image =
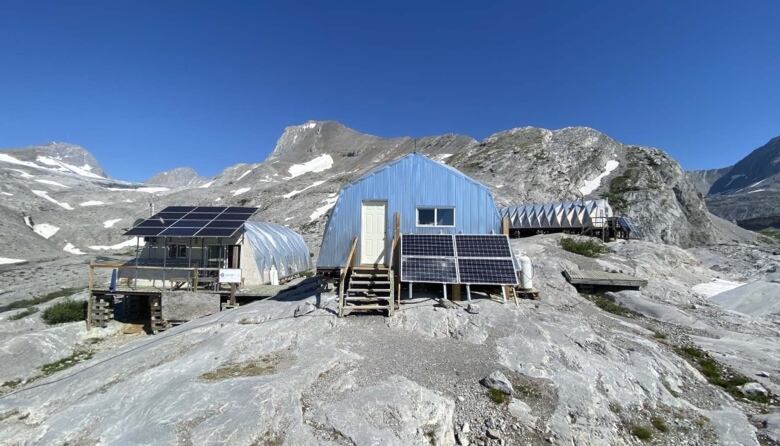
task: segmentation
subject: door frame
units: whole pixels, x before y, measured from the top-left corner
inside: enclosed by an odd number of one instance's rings
[[[388,265],[387,245],[387,232],[388,224],[387,220],[388,210],[388,200],[362,200],[361,205],[359,220],[358,265],[375,266],[381,265],[386,266]],[[370,204],[383,205],[384,209],[384,230],[383,234],[384,242],[384,252],[385,250],[384,258],[382,263],[363,263],[363,248],[362,244],[363,242],[363,205],[372,205]]]

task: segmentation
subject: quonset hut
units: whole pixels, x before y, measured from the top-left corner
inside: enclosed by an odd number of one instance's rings
[[[497,234],[500,230],[500,217],[491,192],[487,187],[457,170],[418,153],[412,153],[380,166],[342,188],[326,225],[317,264],[317,270],[324,274],[339,269],[346,263],[353,238],[357,239],[355,250],[356,265],[389,265],[391,244],[394,234],[394,215],[399,214],[399,231],[405,234]]]
[[[459,280],[458,264],[453,252],[455,240],[459,235],[482,236],[501,233],[501,219],[492,195],[487,187],[451,167],[416,153],[412,153],[377,168],[342,188],[325,227],[317,265],[318,273],[338,284],[340,316],[359,310],[387,310],[391,315],[395,306],[395,296],[400,295],[400,279],[409,284],[410,296],[412,282],[444,284],[445,296],[448,285],[459,292],[459,284],[469,284]],[[402,260],[409,252],[404,253],[402,247],[415,238],[421,259]],[[428,278],[421,280],[404,273],[412,263],[420,268],[415,273],[429,274]],[[516,278],[511,259],[503,259],[509,262],[509,278],[500,283],[516,283]],[[506,236],[498,236],[504,238],[505,252],[510,252]],[[446,251],[436,250],[437,245]]]

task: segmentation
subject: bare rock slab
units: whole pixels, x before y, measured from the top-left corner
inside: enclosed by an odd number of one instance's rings
[[[346,398],[325,406],[323,424],[329,425],[336,431],[356,444],[379,444],[391,446],[424,445],[436,444],[446,446],[455,445],[455,435],[453,429],[454,402],[436,392],[421,386],[403,377],[393,376],[384,383],[360,389],[347,394]]]

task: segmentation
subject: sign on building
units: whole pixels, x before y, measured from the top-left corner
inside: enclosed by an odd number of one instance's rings
[[[241,269],[219,269],[219,283],[241,283]]]

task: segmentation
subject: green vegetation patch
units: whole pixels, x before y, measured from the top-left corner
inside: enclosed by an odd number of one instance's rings
[[[77,350],[72,355],[54,362],[46,364],[41,367],[41,372],[44,377],[69,368],[79,363],[90,359],[93,357],[93,353],[88,350]]]
[[[759,231],[759,233],[773,239],[774,242],[780,242],[780,229],[769,227],[771,228],[766,228]]]
[[[508,401],[509,397],[500,390],[492,388],[488,390],[488,396],[494,403],[499,404],[503,404]]]
[[[42,317],[44,322],[51,325],[70,322],[86,320],[87,307],[87,303],[70,300],[65,300],[65,301],[57,303],[48,308],[43,312]]]
[[[70,296],[83,290],[83,288],[66,288],[43,295],[28,299],[24,299],[12,302],[4,306],[0,307],[0,312],[2,312],[16,309],[27,308],[47,302],[60,297]]]
[[[625,317],[641,317],[641,314],[620,305],[605,297],[596,295],[585,295],[586,298],[598,306],[602,310],[617,315]]]
[[[709,383],[722,388],[727,392],[736,398],[742,398],[765,404],[770,402],[770,397],[761,395],[747,395],[741,392],[738,387],[752,381],[745,376],[727,369],[718,363],[706,352],[694,346],[684,346],[676,349],[677,353],[685,358],[695,366],[707,379]]]
[[[19,320],[26,317],[36,313],[40,310],[36,307],[30,307],[25,310],[15,314],[9,317],[9,320]]]
[[[581,241],[566,237],[560,240],[560,245],[563,250],[588,257],[597,257],[609,251],[608,247],[604,244],[596,239]]]
[[[651,423],[655,429],[659,431],[664,433],[668,432],[669,429],[666,423],[661,417],[657,416],[653,416],[651,419]]]
[[[635,425],[631,427],[631,434],[643,441],[647,441],[652,439],[652,431],[647,427],[639,425]]]

